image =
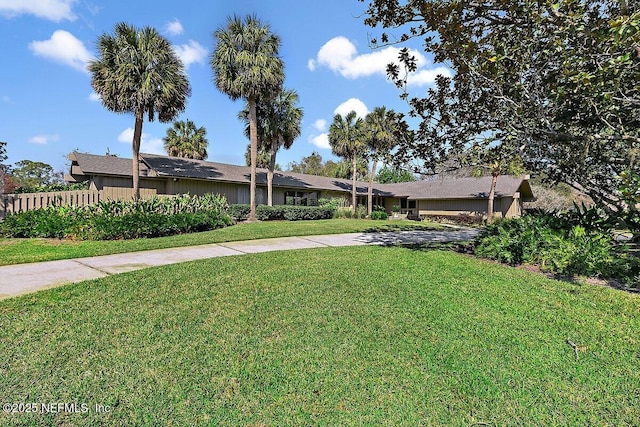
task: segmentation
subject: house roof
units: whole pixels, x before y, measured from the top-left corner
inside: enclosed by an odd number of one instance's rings
[[[68,157],[71,162],[71,175],[99,175],[122,176],[132,176],[132,159],[121,158],[111,155],[96,155],[76,152],[72,152]],[[141,176],[146,176],[148,171],[147,166],[141,162],[140,166]]]
[[[140,176],[195,179],[250,184],[250,168],[246,166],[233,165],[221,163],[141,153]],[[373,193],[378,196],[414,199],[467,199],[488,198],[492,176],[477,178],[435,178],[431,180],[389,184],[375,184]],[[132,176],[132,160],[113,156],[104,156],[73,152],[68,157],[72,161],[71,170],[72,175],[89,175]],[[352,180],[276,171],[273,178],[273,187],[307,189],[342,192],[351,192]],[[534,199],[527,177],[516,177],[503,175],[498,178],[496,189],[496,197],[511,196],[519,191],[523,200],[528,201]],[[257,185],[267,185],[267,169],[258,168],[256,178]],[[368,182],[357,181],[357,195],[367,195]]]
[[[488,198],[492,179],[491,175],[477,178],[441,178],[437,177],[431,180],[379,185],[380,189],[397,197],[406,197],[410,199],[467,199]],[[532,201],[534,197],[527,177],[517,177],[506,175],[500,175],[496,184],[495,197],[509,197],[519,191],[524,201]]]
[[[160,176],[209,180],[238,183],[250,183],[250,168],[246,166],[233,165],[221,163],[149,154],[140,154],[144,161],[151,169],[150,176]],[[319,176],[275,171],[272,184],[277,187],[311,189],[331,191],[351,191],[351,180]],[[256,181],[258,185],[267,185],[267,169],[257,168]],[[357,182],[357,194],[367,194],[368,183]]]

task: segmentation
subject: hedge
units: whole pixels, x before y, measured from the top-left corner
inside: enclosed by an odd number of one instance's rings
[[[275,220],[287,220],[291,221],[302,220],[308,220],[331,219],[334,213],[334,209],[332,207],[322,206],[301,206],[283,205],[273,206],[259,205],[256,209],[256,216],[258,220],[266,221]]]

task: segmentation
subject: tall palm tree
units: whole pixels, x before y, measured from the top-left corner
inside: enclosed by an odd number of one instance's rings
[[[387,111],[385,107],[378,107],[366,116],[365,121],[367,140],[367,144],[370,151],[370,157],[372,160],[371,172],[369,177],[368,198],[368,215],[372,215],[373,193],[373,184],[378,160],[382,157],[388,154],[395,144],[395,135],[397,127],[393,110]]]
[[[259,168],[265,168],[265,169],[269,167],[269,154],[260,143],[261,142],[259,138],[258,145],[259,143],[257,161],[256,167]],[[246,166],[251,167],[251,144],[249,143],[246,148],[244,158],[245,156],[245,162]]]
[[[268,205],[273,206],[273,192],[272,187],[277,151],[281,148],[289,149],[295,140],[301,133],[301,122],[303,115],[303,109],[296,106],[299,99],[298,94],[293,90],[282,89],[273,99],[257,103],[258,139],[259,151],[267,153],[268,161],[267,165],[268,171],[267,177]],[[249,111],[248,106],[238,116],[246,123],[245,136],[250,137]]]
[[[366,144],[363,131],[364,121],[357,117],[356,111],[351,111],[344,117],[339,114],[335,115],[329,130],[329,143],[332,149],[333,154],[344,158],[352,163],[352,210],[355,210],[357,202],[356,189],[357,166],[359,157],[363,156],[366,148]]]
[[[174,122],[172,127],[167,130],[167,135],[163,138],[165,150],[169,156],[173,156],[199,160],[204,160],[208,155],[207,151],[208,141],[206,137],[206,129],[202,127],[197,128],[192,120],[178,121]]]
[[[251,164],[250,209],[249,220],[255,220],[256,194],[256,170],[258,147],[258,142],[256,107],[258,101],[270,99],[281,89],[284,79],[284,64],[278,56],[280,44],[280,38],[271,31],[269,26],[263,23],[255,16],[248,16],[243,19],[235,16],[228,18],[227,26],[217,29],[214,34],[216,45],[210,61],[214,75],[214,83],[219,90],[229,96],[233,100],[244,99],[248,102],[251,150]]]
[[[133,161],[133,190],[135,199],[140,198],[139,185],[139,154],[143,123],[145,114],[151,122],[157,116],[160,122],[171,122],[185,109],[186,101],[190,94],[190,87],[184,66],[173,49],[169,41],[162,36],[152,27],[137,28],[127,23],[117,23],[113,35],[105,33],[98,38],[97,44],[99,56],[89,62],[88,69],[91,74],[91,84],[95,92],[99,95],[104,106],[110,111],[118,113],[133,113],[135,118],[134,132],[132,141]]]

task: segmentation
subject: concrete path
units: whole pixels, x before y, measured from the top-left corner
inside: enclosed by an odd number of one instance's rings
[[[344,234],[278,238],[232,242],[155,250],[55,261],[5,266],[0,266],[0,299],[7,298],[52,287],[83,281],[150,267],[208,258],[283,250],[290,250],[325,247],[334,247],[368,245],[407,245],[434,242],[450,242],[472,240],[479,231],[475,229],[463,228],[450,231],[416,231]]]

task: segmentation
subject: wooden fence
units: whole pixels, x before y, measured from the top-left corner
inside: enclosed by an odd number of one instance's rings
[[[97,203],[104,200],[129,200],[133,198],[133,190],[129,188],[110,188],[103,190],[87,190],[33,193],[15,194],[6,194],[0,195],[0,219],[4,218],[7,214],[21,212],[46,207],[50,205],[65,206],[85,206]],[[140,194],[141,198],[149,198],[157,194],[156,189],[140,189]]]

